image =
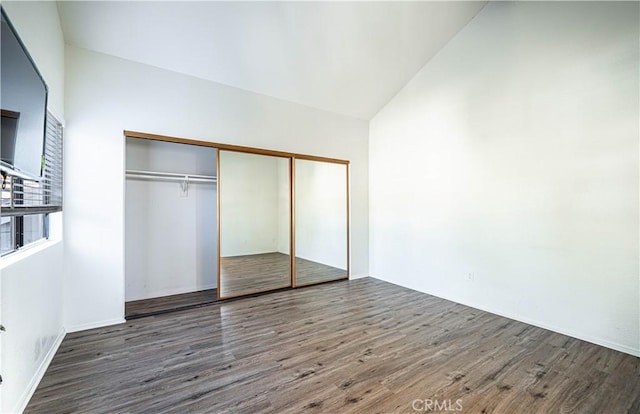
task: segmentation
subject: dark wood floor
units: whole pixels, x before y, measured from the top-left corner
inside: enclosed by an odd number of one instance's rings
[[[221,265],[223,275],[221,284],[226,287],[226,296],[232,297],[282,288],[291,286],[289,271],[290,263],[289,256],[281,253],[264,254],[223,258]],[[217,302],[217,288],[193,292],[126,302],[125,307],[125,316],[127,320],[197,307]],[[320,283],[348,277],[346,270],[333,267],[297,257],[296,262],[297,284],[301,286]]]
[[[220,257],[220,293],[222,298],[232,297],[288,287],[291,287],[290,262],[290,256],[282,253],[275,252],[271,253],[226,257]]]
[[[346,270],[330,266],[317,262],[296,257],[296,282],[298,286],[320,283],[332,280],[348,277]]]
[[[193,308],[213,303],[217,301],[217,289],[210,289],[200,291],[154,298],[125,302],[125,318],[129,320],[141,317],[160,314],[163,313]]]
[[[290,256],[279,252],[227,257],[220,258],[220,270],[221,274],[220,281],[221,297],[226,298],[285,288],[291,286],[290,266]],[[296,267],[297,281],[299,285],[315,284],[347,277],[347,271],[323,264],[296,257]]]
[[[186,413],[263,413],[415,413],[412,404],[424,412],[424,399],[446,404],[449,399],[453,409],[459,399],[463,413],[640,413],[640,359],[622,353],[370,278],[283,291],[174,313],[133,320],[125,324],[67,335],[27,408],[26,413]]]

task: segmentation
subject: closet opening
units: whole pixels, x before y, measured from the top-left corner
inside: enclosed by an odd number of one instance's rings
[[[212,147],[131,137],[125,138],[125,319],[132,319],[211,304],[217,301],[217,149]]]

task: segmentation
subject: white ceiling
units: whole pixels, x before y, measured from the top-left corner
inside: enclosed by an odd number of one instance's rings
[[[321,109],[366,120],[372,118],[411,78],[444,45],[484,6],[485,2],[150,2],[107,2],[73,1],[59,3],[59,11],[66,42],[73,45]]]

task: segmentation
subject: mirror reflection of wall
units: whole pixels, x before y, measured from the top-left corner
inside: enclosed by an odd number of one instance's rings
[[[348,236],[347,177],[347,165],[335,163],[295,159],[295,256],[296,286],[306,285],[344,278],[348,277],[348,259],[347,240]]]
[[[219,294],[221,298],[227,298],[282,288],[291,286],[290,257],[290,200],[289,177],[290,159],[286,158],[221,150],[219,158],[220,242],[220,277]]]

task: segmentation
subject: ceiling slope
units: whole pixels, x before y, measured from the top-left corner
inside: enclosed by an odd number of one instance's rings
[[[408,81],[439,50],[484,6],[485,2],[148,2],[111,2],[74,1],[57,3],[66,42],[76,46],[205,79],[332,112],[367,120],[374,116]]]

